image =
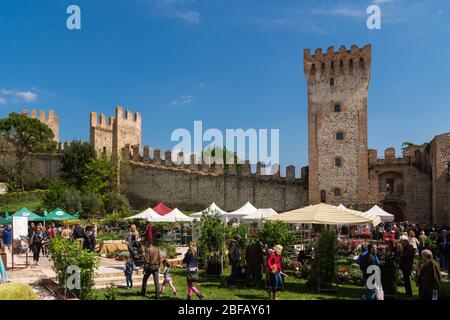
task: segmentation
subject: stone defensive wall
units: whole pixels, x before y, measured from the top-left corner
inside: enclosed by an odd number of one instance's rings
[[[184,157],[182,153],[173,158],[171,151],[165,151],[164,160],[161,156],[161,150],[155,149],[151,157],[151,148],[145,145],[142,155],[138,146],[123,148],[122,159],[129,162],[130,168],[130,180],[127,186],[127,194],[131,200],[133,207],[140,208],[148,207],[148,205],[163,201],[170,206],[193,211],[204,209],[214,202],[223,209],[229,211],[237,209],[248,201],[258,208],[271,208],[280,212],[302,207],[308,204],[307,193],[306,167],[302,169],[301,178],[295,178],[295,166],[286,167],[286,177],[280,177],[279,166],[273,166],[271,175],[266,175],[264,164],[258,163],[256,172],[252,172],[248,161],[242,165],[202,164],[195,164],[193,154],[189,157],[191,161],[183,161]]]

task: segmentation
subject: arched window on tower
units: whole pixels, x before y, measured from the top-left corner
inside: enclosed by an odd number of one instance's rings
[[[311,70],[311,74],[315,74],[316,72],[316,65],[314,64],[312,64]]]
[[[353,59],[350,59],[349,62],[349,67],[350,71],[353,71]]]
[[[361,57],[359,60],[359,66],[362,68],[364,68],[364,59]]]
[[[344,68],[344,64],[343,60],[340,60],[340,71],[343,72]]]
[[[450,163],[448,163],[447,166],[447,174],[449,178],[450,176]]]
[[[326,203],[326,192],[325,190],[321,190],[320,193],[320,202],[322,203]]]

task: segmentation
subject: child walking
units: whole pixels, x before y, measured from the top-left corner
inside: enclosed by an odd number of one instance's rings
[[[134,268],[135,267],[134,264],[133,260],[129,257],[126,262],[126,263],[124,267],[124,273],[125,273],[127,289],[131,289],[133,286],[133,278],[132,280]]]
[[[174,295],[176,295],[176,289],[173,283],[170,273],[170,265],[167,259],[164,259],[162,263],[163,265],[163,272],[164,278],[161,289],[161,294],[163,294],[165,286],[168,284],[171,288]]]

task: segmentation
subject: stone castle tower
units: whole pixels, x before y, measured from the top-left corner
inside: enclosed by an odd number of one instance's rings
[[[134,114],[128,110],[125,111],[125,116],[121,106],[116,107],[115,117],[109,117],[108,123],[106,115],[102,114],[100,116],[100,121],[98,121],[97,114],[96,112],[90,112],[90,142],[97,154],[103,154],[112,156],[112,158],[116,160],[121,157],[122,151],[126,147],[140,150],[142,143],[141,114],[138,112]]]
[[[371,46],[367,45],[361,49],[353,45],[349,51],[342,45],[338,52],[334,52],[334,47],[330,47],[325,54],[318,48],[312,56],[310,49],[304,49],[304,71],[308,88],[308,142],[309,164],[309,204],[324,202],[336,205],[340,203],[365,203],[368,199],[368,179],[367,101],[370,76],[371,56]]]
[[[21,113],[32,118],[40,120],[40,121],[48,126],[52,131],[54,135],[54,139],[53,140],[57,142],[59,141],[59,120],[56,114],[53,110],[49,110],[48,115],[47,114],[45,110],[40,110],[39,112],[39,116],[37,110],[32,110],[31,114],[29,114],[28,110],[24,109]]]

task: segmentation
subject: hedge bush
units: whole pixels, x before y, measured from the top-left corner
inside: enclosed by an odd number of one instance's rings
[[[93,253],[78,247],[76,243],[60,238],[53,238],[49,244],[48,249],[50,260],[54,262],[52,268],[56,273],[58,284],[63,287],[66,287],[67,271],[67,267],[72,266],[78,266],[80,270],[81,289],[69,290],[73,293],[79,297],[79,298],[84,300],[92,298],[94,284],[94,274],[99,265],[99,258]]]

